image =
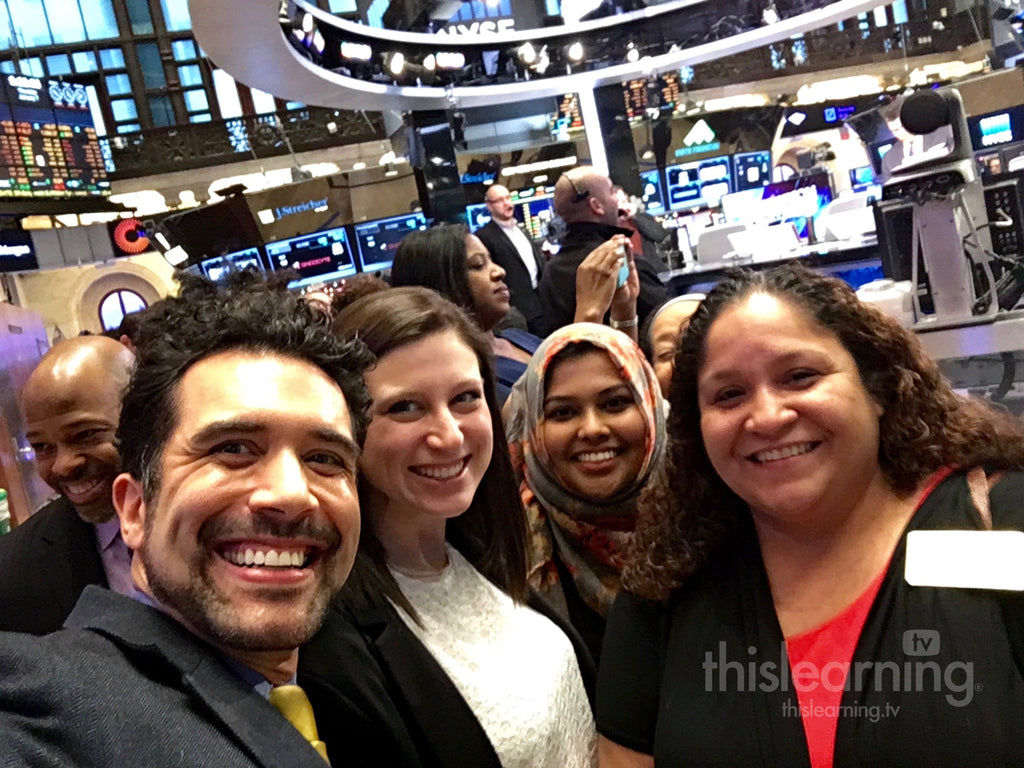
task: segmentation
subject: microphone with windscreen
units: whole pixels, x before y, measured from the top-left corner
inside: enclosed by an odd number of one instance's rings
[[[927,135],[952,122],[949,105],[946,99],[938,92],[931,90],[916,91],[904,99],[900,111],[900,121],[903,127],[909,132],[916,135]]]

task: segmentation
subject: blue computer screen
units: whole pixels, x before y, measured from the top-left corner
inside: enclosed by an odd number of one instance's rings
[[[643,184],[643,200],[645,207],[645,212],[651,215],[658,215],[666,212],[666,208],[665,204],[660,175],[657,169],[642,171],[640,174]]]
[[[673,210],[684,210],[717,206],[724,195],[731,192],[731,181],[732,171],[729,156],[720,156],[683,164],[666,167],[667,195],[669,208]]]
[[[211,280],[218,281],[224,278],[228,273],[253,268],[263,272],[265,268],[258,248],[254,247],[244,250],[204,260],[200,263],[201,272]]]
[[[393,262],[394,254],[403,238],[411,232],[425,229],[427,225],[425,217],[421,212],[355,224],[354,231],[359,253],[361,272],[371,272],[389,268]]]
[[[357,270],[345,228],[339,227],[293,238],[286,240],[269,243],[265,246],[268,259],[274,269],[293,268],[299,273],[300,278],[289,284],[290,289],[352,276]]]
[[[739,191],[762,187],[770,183],[772,175],[771,152],[767,150],[754,152],[739,153],[732,156],[734,176],[734,190]]]

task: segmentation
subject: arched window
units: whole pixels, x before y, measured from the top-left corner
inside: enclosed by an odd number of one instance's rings
[[[101,301],[99,307],[100,320],[104,331],[117,329],[126,315],[145,309],[147,305],[146,301],[136,292],[126,289],[118,289],[107,294]]]

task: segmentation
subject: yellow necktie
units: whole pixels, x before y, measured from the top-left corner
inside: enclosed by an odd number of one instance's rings
[[[319,739],[313,711],[310,703],[303,689],[297,685],[281,685],[270,689],[269,700],[317,751],[329,765],[329,761],[325,743]]]

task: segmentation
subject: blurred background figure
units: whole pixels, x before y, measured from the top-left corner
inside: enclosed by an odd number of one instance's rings
[[[668,398],[678,342],[688,325],[690,318],[704,298],[704,294],[687,294],[670,299],[652,312],[640,333],[640,345],[653,368],[660,385],[663,396]]]
[[[427,230],[412,232],[403,239],[396,253],[392,267],[392,283],[393,287],[420,286],[432,289],[467,312],[476,322],[487,338],[494,356],[499,402],[504,402],[512,385],[522,374],[541,339],[531,333],[512,327],[496,333],[495,328],[507,315],[511,306],[509,288],[505,282],[506,270],[492,260],[489,252],[480,239],[461,225],[442,225]]]
[[[633,534],[639,493],[663,459],[665,448],[664,406],[656,378],[636,344],[620,332],[597,324],[579,323],[555,331],[535,353],[525,376],[515,386],[507,408],[508,438],[530,526],[530,582],[582,634],[595,658],[599,658],[606,613],[617,593],[625,549]]]

